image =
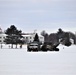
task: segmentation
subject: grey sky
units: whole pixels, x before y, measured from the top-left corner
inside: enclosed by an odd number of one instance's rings
[[[39,31],[46,30],[48,32],[52,32],[50,31],[56,32],[58,28],[62,28],[63,30],[74,31],[72,32],[76,31],[76,0],[0,0],[0,25],[3,29],[7,29],[6,28],[13,24],[24,32],[30,32],[36,29]]]

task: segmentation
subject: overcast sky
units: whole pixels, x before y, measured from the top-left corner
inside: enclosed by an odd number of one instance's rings
[[[24,32],[33,32],[36,28],[37,30],[38,31],[46,30],[46,32],[55,32],[59,29],[57,28],[62,28],[64,30],[71,31],[75,32],[76,30],[76,0],[0,0],[0,27],[4,30],[11,26],[12,24],[19,28],[20,29]]]

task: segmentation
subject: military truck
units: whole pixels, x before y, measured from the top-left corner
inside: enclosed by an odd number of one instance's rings
[[[30,51],[28,52],[33,51],[40,51],[41,49],[41,45],[43,45],[39,42],[35,41],[30,43],[27,45],[27,51]]]

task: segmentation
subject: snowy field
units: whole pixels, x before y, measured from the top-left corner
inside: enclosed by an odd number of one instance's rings
[[[76,48],[75,44],[74,46],[67,47],[59,45],[60,51],[58,52],[53,51],[51,52],[27,52],[26,44],[25,46],[24,44],[23,49],[17,48],[19,49],[9,49],[8,46],[6,46],[2,49],[0,49],[0,75],[76,75]]]

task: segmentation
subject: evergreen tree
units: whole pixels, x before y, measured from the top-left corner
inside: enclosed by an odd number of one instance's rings
[[[23,37],[21,33],[23,32],[21,30],[17,30],[17,28],[13,25],[11,25],[10,28],[9,28],[5,31],[5,35],[6,33],[7,35],[5,40],[6,44],[12,44],[11,48],[13,48],[13,44],[15,44],[17,49],[17,43],[18,44],[23,44],[23,41],[21,40]]]
[[[61,28],[59,28],[57,34],[58,38],[61,39],[62,39],[65,33]]]
[[[34,38],[34,42],[35,41],[39,42],[39,37],[37,33],[36,33]]]

